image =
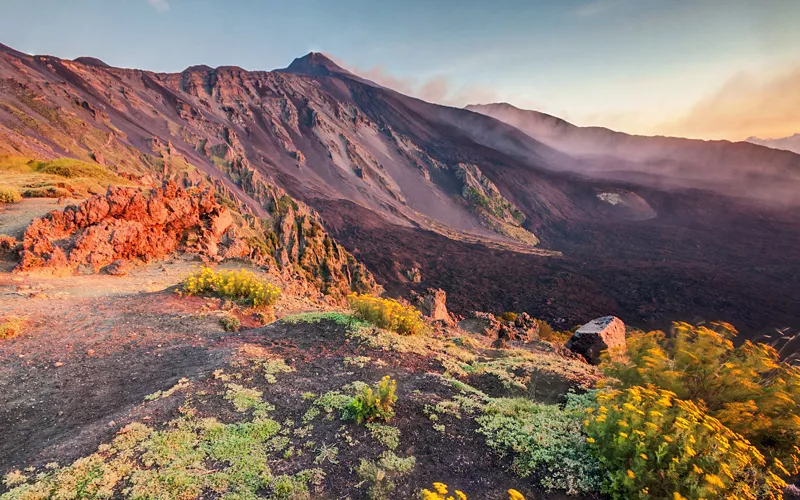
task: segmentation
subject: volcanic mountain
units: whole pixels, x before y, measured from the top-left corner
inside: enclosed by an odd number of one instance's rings
[[[399,296],[414,288],[443,287],[454,310],[525,311],[567,326],[609,313],[624,315],[632,323],[666,325],[671,319],[723,319],[750,331],[785,324],[799,326],[800,218],[782,204],[796,204],[800,156],[751,144],[634,137],[600,129],[585,131],[553,117],[539,116],[547,133],[539,133],[522,122],[507,122],[479,112],[431,104],[390,90],[344,70],[324,55],[312,53],[277,71],[246,71],[237,67],[193,66],[177,74],[115,68],[88,57],[71,61],[49,56],[29,56],[0,45],[0,153],[46,159],[67,156],[104,164],[116,173],[130,177],[206,177],[217,180],[257,215],[263,212],[265,196],[254,179],[265,180],[314,208],[341,243],[367,266],[390,292]],[[775,187],[775,197],[765,195],[769,186]]]
[[[763,139],[756,137],[751,137],[746,140],[748,142],[765,146],[777,149],[791,151],[796,153],[800,153],[800,133],[797,133],[787,137],[771,139]]]

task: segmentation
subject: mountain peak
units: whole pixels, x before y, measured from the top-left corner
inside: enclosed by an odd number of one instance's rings
[[[304,74],[314,76],[327,76],[337,74],[351,74],[350,72],[342,68],[327,56],[319,52],[311,52],[302,57],[294,59],[290,65],[282,71],[291,72],[289,73]]]

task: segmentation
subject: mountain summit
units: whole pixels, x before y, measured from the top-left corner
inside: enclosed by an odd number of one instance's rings
[[[353,74],[338,65],[323,53],[317,52],[311,52],[302,57],[294,59],[290,65],[281,71],[312,76],[350,75]]]

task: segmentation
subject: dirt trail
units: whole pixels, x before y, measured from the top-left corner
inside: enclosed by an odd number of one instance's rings
[[[136,408],[146,395],[171,387],[182,377],[195,377],[223,364],[229,355],[228,341],[237,339],[240,334],[224,332],[219,323],[222,301],[195,297],[178,297],[173,288],[199,263],[189,257],[144,266],[123,277],[97,275],[60,277],[0,272],[0,319],[10,314],[27,318],[23,333],[14,339],[0,341],[0,421],[5,438],[0,441],[0,475],[16,467],[60,457],[76,457],[90,452],[119,428],[118,422],[131,420]],[[277,307],[279,316],[312,309],[313,303],[287,296]],[[243,328],[259,326],[251,317],[242,317]],[[238,262],[223,267],[243,267]]]
[[[65,204],[59,204],[56,199],[48,198],[28,198],[16,203],[4,205],[0,210],[0,234],[6,234],[20,239],[28,225],[35,219],[43,216],[51,211],[63,208]]]

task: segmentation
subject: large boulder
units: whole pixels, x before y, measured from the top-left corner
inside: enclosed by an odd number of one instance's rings
[[[212,260],[220,260],[219,242],[233,223],[232,214],[217,201],[213,187],[204,184],[187,188],[179,187],[175,182],[169,181],[147,194],[137,189],[125,187],[109,187],[106,194],[92,197],[79,204],[54,211],[30,224],[23,237],[21,257],[17,270],[29,270],[35,268],[87,268],[95,272],[119,260],[144,261],[164,257],[179,249],[194,252]],[[247,249],[240,245],[236,256],[247,256]]]
[[[591,321],[580,327],[567,342],[566,347],[573,352],[582,356],[591,364],[596,365],[600,363],[601,352],[611,349],[616,351],[625,349],[626,345],[625,334],[626,330],[624,322],[615,316],[605,316]]]
[[[422,312],[433,320],[438,321],[450,322],[451,320],[446,305],[446,291],[439,289],[434,289],[430,288],[421,296],[421,303]]]

